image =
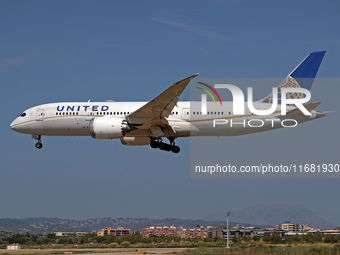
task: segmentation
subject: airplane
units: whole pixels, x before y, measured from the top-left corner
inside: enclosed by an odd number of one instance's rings
[[[96,139],[120,139],[122,144],[130,146],[149,145],[153,148],[176,153],[180,153],[180,147],[175,144],[175,139],[180,137],[201,136],[228,136],[243,135],[286,127],[285,121],[292,121],[298,124],[325,116],[326,113],[313,110],[321,103],[312,103],[303,105],[310,114],[306,115],[294,104],[286,104],[286,115],[281,115],[281,89],[288,88],[302,88],[310,91],[315,77],[326,51],[320,51],[309,54],[282,82],[277,88],[278,93],[276,98],[271,92],[267,97],[252,103],[256,109],[268,109],[276,101],[278,106],[275,111],[268,115],[257,115],[252,113],[246,103],[244,114],[237,114],[233,112],[234,106],[232,101],[221,101],[215,89],[208,84],[198,83],[202,91],[208,92],[215,102],[211,101],[206,102],[206,109],[202,111],[201,101],[179,102],[179,97],[187,86],[198,74],[193,75],[175,83],[159,95],[149,102],[117,102],[109,100],[104,102],[72,102],[52,103],[35,106],[24,111],[10,124],[10,128],[17,132],[30,135],[37,140],[35,147],[40,150],[43,146],[41,136],[90,136]],[[300,99],[305,96],[301,93],[288,93],[288,98]],[[220,103],[217,108],[214,96],[205,88],[210,88],[218,96]],[[165,137],[169,140],[169,144],[162,141]]]

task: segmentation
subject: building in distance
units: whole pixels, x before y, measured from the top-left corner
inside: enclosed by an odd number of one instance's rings
[[[153,226],[148,228],[144,228],[141,233],[143,237],[162,236],[179,237],[183,239],[193,239],[198,237],[203,239],[209,237],[209,236],[210,230],[209,232],[208,228],[200,227],[190,228],[186,229],[182,227],[177,228],[177,227],[172,226],[168,227],[167,226],[161,227],[153,227]]]
[[[6,249],[9,250],[20,250],[21,248],[22,247],[18,244],[14,244],[10,245],[7,245]]]
[[[55,232],[55,235],[58,236],[77,236],[77,237],[86,235],[88,233],[86,232]]]
[[[131,233],[131,229],[126,229],[122,227],[115,228],[107,227],[105,229],[101,229],[97,234],[99,236],[104,236],[111,235],[119,237],[122,236],[130,235]]]
[[[278,228],[281,230],[288,232],[298,232],[299,230],[299,225],[295,223],[293,223],[289,221],[286,221],[278,225]]]

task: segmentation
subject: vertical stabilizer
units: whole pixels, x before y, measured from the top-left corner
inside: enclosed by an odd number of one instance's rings
[[[281,104],[281,88],[285,87],[289,87],[302,88],[310,90],[312,86],[322,60],[326,52],[327,51],[320,51],[311,53],[291,72],[278,87],[278,104]],[[299,93],[287,93],[287,98],[303,98],[303,94]],[[267,103],[272,103],[272,94],[269,94],[268,96],[258,101],[260,102]]]

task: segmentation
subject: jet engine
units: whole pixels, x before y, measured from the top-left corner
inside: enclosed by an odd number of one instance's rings
[[[122,137],[127,133],[132,130],[131,126],[128,123],[124,118],[118,118],[102,117],[98,117],[91,120],[90,123],[89,127],[91,136],[96,139],[113,139]]]

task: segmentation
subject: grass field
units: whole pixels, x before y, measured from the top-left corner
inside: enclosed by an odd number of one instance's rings
[[[328,244],[330,245],[308,245],[310,246],[302,245],[293,246],[273,245],[262,247],[233,247],[229,249],[223,248],[213,248],[203,247],[187,249],[183,248],[177,248],[173,249],[169,248],[149,248],[137,250],[132,248],[96,249],[26,249],[18,251],[12,251],[0,250],[0,255],[8,255],[31,254],[44,255],[67,254],[93,254],[91,255],[110,254],[122,255],[129,254],[166,254],[189,255],[213,255],[217,254],[234,255],[241,255],[245,254],[256,255],[280,255],[284,254],[311,255],[340,255],[340,248],[339,246]]]
[[[200,247],[196,249],[185,250],[185,251],[178,253],[181,255],[213,255],[217,254],[236,255],[242,254],[261,255],[263,254],[268,255],[296,254],[299,255],[335,255],[340,254],[340,247],[330,245],[326,246],[314,246],[292,246],[291,247],[285,246],[271,246],[259,248],[260,247],[242,248],[232,248],[228,249],[224,248],[210,248]]]

